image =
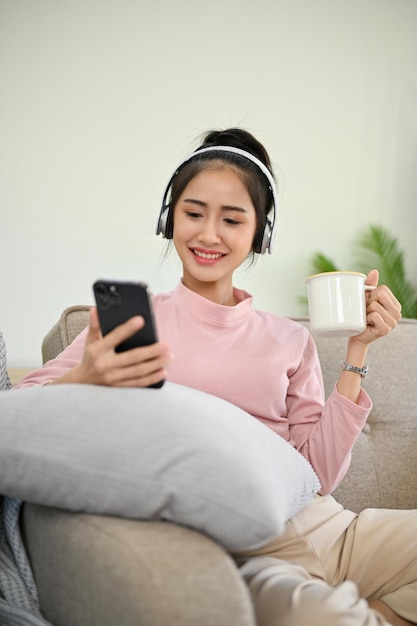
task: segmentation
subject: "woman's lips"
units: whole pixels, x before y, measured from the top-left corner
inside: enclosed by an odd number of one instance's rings
[[[226,255],[219,252],[213,252],[196,249],[191,249],[192,252],[197,261],[202,264],[213,264],[217,262]]]

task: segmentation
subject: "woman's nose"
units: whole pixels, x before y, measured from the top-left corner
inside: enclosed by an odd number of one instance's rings
[[[201,242],[207,245],[220,242],[220,237],[217,230],[217,226],[215,220],[205,220],[202,224],[202,226],[197,238]]]

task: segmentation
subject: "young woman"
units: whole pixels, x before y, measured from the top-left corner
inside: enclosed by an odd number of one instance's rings
[[[367,330],[348,340],[345,361],[355,369],[342,370],[332,395],[325,401],[320,367],[314,341],[305,328],[288,319],[254,309],[251,295],[233,286],[234,271],[252,255],[270,251],[274,227],[277,198],[269,157],[262,145],[249,133],[240,129],[209,132],[199,148],[179,165],[167,187],[157,229],[173,243],[183,265],[182,282],[170,293],[152,296],[160,343],[118,354],[114,347],[144,325],[141,317],[135,317],[102,338],[95,308],[91,308],[90,325],[61,355],[27,377],[20,385],[74,383],[144,387],[166,379],[222,397],[246,410],[287,440],[309,460],[321,480],[322,492],[287,524],[285,534],[256,552],[236,555],[253,595],[259,624],[321,624],[417,624],[417,568],[416,511],[365,511],[358,515],[344,509],[329,495],[348,470],[352,447],[370,412],[371,401],[361,386],[368,344],[393,330],[401,316],[400,305],[387,286],[378,286],[378,271],[370,271],[366,282],[377,287],[367,294]]]

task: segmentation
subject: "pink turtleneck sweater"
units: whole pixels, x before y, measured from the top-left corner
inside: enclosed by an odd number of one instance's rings
[[[231,402],[253,415],[297,448],[309,461],[319,476],[322,486],[322,494],[331,492],[344,476],[349,466],[352,447],[364,424],[371,408],[371,401],[362,389],[358,405],[340,395],[335,389],[325,403],[321,370],[314,341],[306,329],[294,321],[253,308],[253,298],[243,290],[234,289],[237,306],[224,306],[214,303],[191,291],[181,283],[172,292],[153,296],[154,312],[159,338],[170,345],[173,359],[168,368],[168,380],[213,394]],[[83,331],[60,355],[26,377],[16,388],[39,384],[58,377],[81,361],[87,331]]]

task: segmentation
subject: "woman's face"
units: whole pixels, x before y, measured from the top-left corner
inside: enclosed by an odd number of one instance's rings
[[[183,265],[183,283],[198,292],[198,286],[213,283],[230,288],[234,270],[241,265],[251,251],[256,227],[256,212],[247,189],[235,170],[227,166],[201,171],[185,187],[174,208],[174,217],[173,241]]]

